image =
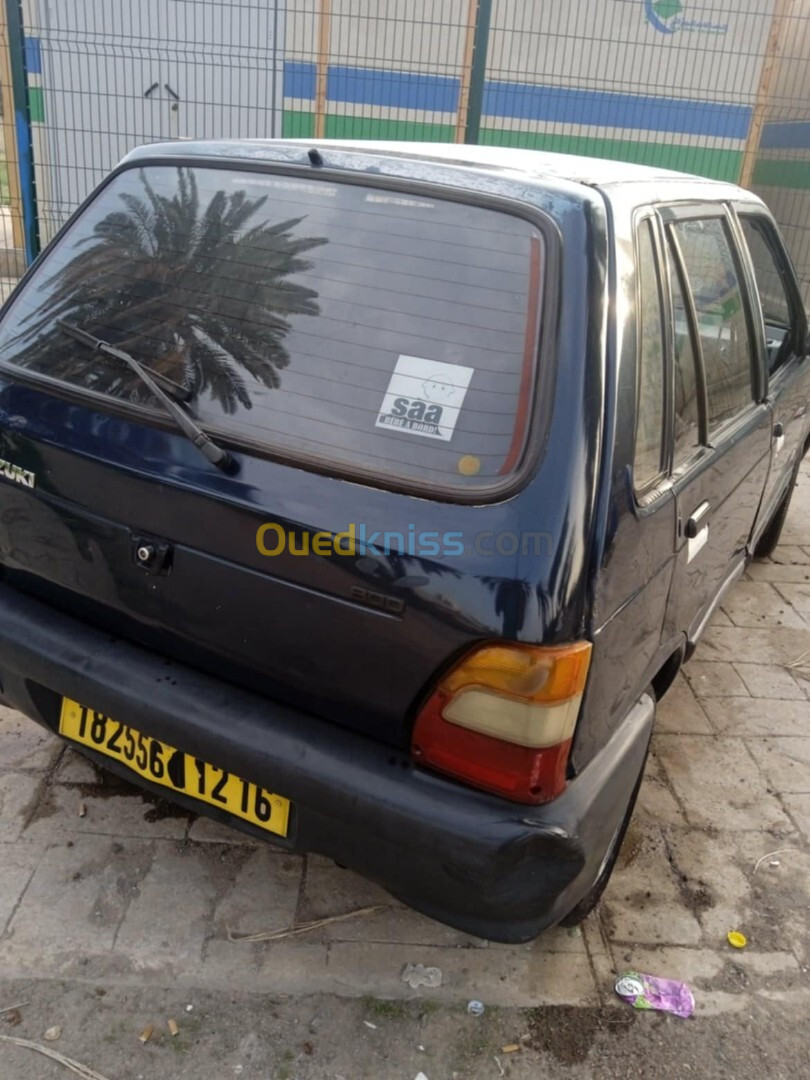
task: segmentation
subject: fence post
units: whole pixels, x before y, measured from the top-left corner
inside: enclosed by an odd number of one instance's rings
[[[465,139],[466,144],[473,144],[479,142],[481,120],[482,114],[490,28],[492,11],[492,0],[479,0],[474,37],[472,63],[470,76]]]
[[[18,166],[19,188],[22,209],[23,237],[26,262],[30,264],[39,252],[40,247],[33,159],[33,151],[27,81],[25,66],[23,22],[21,0],[5,0],[11,81]]]
[[[475,44],[479,0],[468,0],[466,28],[462,61],[457,119],[455,137],[455,142],[464,143],[466,138],[469,110],[470,87]]]
[[[771,84],[781,48],[786,16],[792,6],[792,0],[775,0],[774,8],[758,88],[742,162],[739,180],[740,186],[750,187],[752,180],[769,102]]]
[[[3,163],[6,167],[13,250],[23,252],[24,240],[22,222],[22,203],[20,190],[18,160],[12,94],[12,82],[6,12],[4,3],[0,3],[0,111],[2,115],[2,127],[4,156]],[[4,267],[3,276],[14,277],[18,276],[17,268]],[[10,262],[9,257],[5,255],[5,263]]]
[[[318,36],[318,48],[316,78],[316,89],[314,127],[314,135],[318,140],[326,137],[326,121],[328,74],[331,46],[331,0],[320,0],[320,6]]]

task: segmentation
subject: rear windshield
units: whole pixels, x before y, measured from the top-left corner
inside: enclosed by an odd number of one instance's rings
[[[543,254],[540,230],[521,217],[467,203],[352,184],[226,169],[152,165],[119,173],[68,228],[0,322],[0,356],[3,362],[111,398],[158,411],[146,386],[119,361],[91,350],[63,333],[56,321],[65,320],[131,353],[143,364],[182,385],[190,394],[186,408],[208,431],[295,461],[432,489],[474,490],[499,485],[521,462],[533,397]]]

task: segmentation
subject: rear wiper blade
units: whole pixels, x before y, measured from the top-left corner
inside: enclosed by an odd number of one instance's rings
[[[228,470],[231,464],[231,458],[227,451],[218,446],[179,406],[173,395],[180,395],[179,400],[186,401],[189,397],[184,388],[165,376],[150,370],[128,353],[64,320],[57,320],[57,325],[64,333],[90,348],[117,359],[129,367],[144,383],[172,417],[181,431],[203,455],[209,462],[224,470]]]

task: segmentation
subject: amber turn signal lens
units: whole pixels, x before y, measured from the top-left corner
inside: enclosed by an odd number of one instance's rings
[[[589,642],[578,642],[564,646],[541,647],[523,644],[482,646],[463,660],[441,681],[440,687],[452,695],[467,687],[478,685],[509,696],[536,703],[562,702],[582,693],[586,682],[592,647]]]
[[[566,764],[590,664],[591,644],[585,641],[563,646],[546,647],[503,643],[478,647],[443,677],[417,717],[412,740],[412,754],[419,763],[488,791],[519,802],[536,803],[551,800],[565,788]]]

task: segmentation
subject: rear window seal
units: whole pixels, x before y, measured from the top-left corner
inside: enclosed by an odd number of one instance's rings
[[[562,235],[555,221],[541,209],[519,199],[477,191],[472,187],[460,187],[370,172],[274,162],[172,155],[141,158],[119,164],[75,210],[23,275],[3,307],[10,306],[31,276],[61,239],[76,216],[84,212],[121,173],[159,166],[218,169],[223,171],[290,176],[316,182],[343,183],[417,195],[489,209],[522,219],[539,230],[543,239],[541,295],[539,299],[540,332],[534,349],[535,375],[532,395],[523,417],[518,409],[514,423],[526,425],[518,460],[504,480],[466,490],[390,476],[367,467],[335,466],[322,456],[301,453],[287,454],[258,440],[242,439],[211,424],[200,425],[226,449],[242,452],[286,466],[389,491],[449,503],[472,505],[503,501],[523,489],[540,462],[548,433],[555,385],[559,319]],[[78,404],[97,404],[104,413],[132,419],[148,419],[150,425],[170,433],[175,430],[159,410],[133,404],[6,363],[0,357],[0,372],[6,372],[18,382],[51,391]],[[508,462],[518,452],[514,444],[509,453]]]

